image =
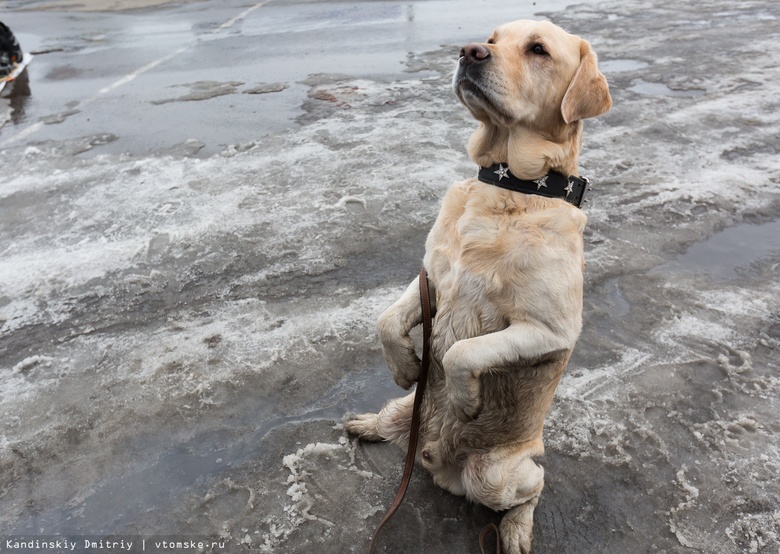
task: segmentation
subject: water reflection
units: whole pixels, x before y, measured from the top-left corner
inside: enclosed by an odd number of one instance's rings
[[[27,105],[31,97],[31,91],[28,71],[26,67],[22,73],[17,76],[15,80],[7,84],[0,97],[0,106],[7,103],[10,112],[5,120],[0,120],[0,128],[10,120],[14,125],[21,123],[24,119]],[[1,107],[0,111],[5,111]]]

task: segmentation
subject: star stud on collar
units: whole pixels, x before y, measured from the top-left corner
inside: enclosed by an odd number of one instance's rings
[[[505,167],[501,164],[499,164],[499,169],[493,172],[499,176],[499,181],[505,177],[508,177],[509,172],[509,168]]]
[[[566,197],[567,199],[569,195],[573,190],[573,188],[574,182],[571,177],[567,180],[567,185],[564,189],[565,192],[566,190]]]
[[[539,190],[543,187],[547,188],[547,184],[546,183],[548,176],[549,175],[546,175],[534,181],[533,182],[537,184],[537,190]]]

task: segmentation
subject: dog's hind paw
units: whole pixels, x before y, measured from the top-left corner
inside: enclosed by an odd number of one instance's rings
[[[378,414],[374,413],[366,413],[358,415],[347,421],[344,425],[346,430],[349,434],[354,435],[363,440],[370,441],[379,441],[383,439],[378,432]]]
[[[500,532],[503,551],[509,554],[530,554],[531,550],[533,519],[533,513],[538,501],[538,497],[523,504],[510,509],[503,518],[500,524]]]

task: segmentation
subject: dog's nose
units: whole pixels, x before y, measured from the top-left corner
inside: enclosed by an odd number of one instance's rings
[[[484,45],[477,43],[472,43],[463,47],[460,52],[460,60],[462,64],[471,64],[478,63],[490,58],[491,54],[489,50]]]

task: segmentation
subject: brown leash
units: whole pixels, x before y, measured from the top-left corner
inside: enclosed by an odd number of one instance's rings
[[[423,337],[423,350],[421,368],[414,399],[408,448],[401,483],[390,506],[374,532],[369,548],[369,554],[373,554],[376,544],[377,538],[385,524],[390,520],[402,503],[410,482],[416,453],[420,423],[420,408],[427,383],[430,360],[430,342],[432,331],[432,315],[427,273],[424,265],[420,271],[419,279],[420,295],[420,302],[422,311]],[[484,541],[485,537],[492,531],[496,532],[497,542],[496,553],[501,554],[501,545],[499,531],[496,525],[491,523],[483,528],[479,537],[480,548],[485,554]]]
[[[501,542],[499,529],[494,523],[490,523],[483,527],[480,533],[479,538],[479,543],[482,554],[486,553],[484,542],[484,540],[491,532],[495,532],[496,536],[496,554],[502,554]]]
[[[412,474],[417,446],[420,421],[420,409],[427,381],[430,358],[430,339],[432,331],[432,318],[427,273],[424,266],[420,270],[419,280],[423,330],[423,353],[420,373],[415,394],[407,454],[401,482],[398,490],[390,506],[375,531],[369,547],[369,554],[373,553],[378,536],[384,526],[394,514],[401,504],[406,493]]]

